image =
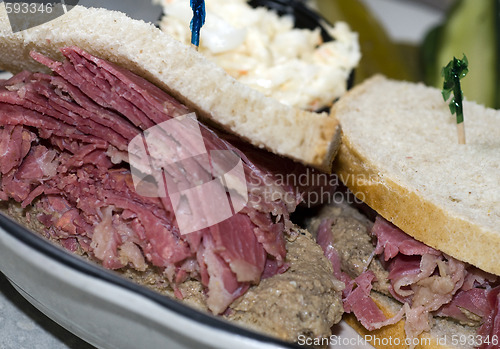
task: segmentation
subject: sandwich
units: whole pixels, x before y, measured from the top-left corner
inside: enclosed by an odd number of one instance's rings
[[[333,276],[332,267],[308,232],[300,229],[291,222],[290,216],[307,192],[315,189],[277,181],[280,174],[329,171],[340,142],[340,128],[336,119],[326,113],[313,113],[284,105],[236,81],[189,46],[180,43],[150,24],[134,20],[118,12],[76,6],[66,14],[52,21],[18,33],[12,33],[4,7],[0,7],[0,68],[14,73],[12,78],[0,81],[0,199],[3,212],[19,222],[69,250],[137,282],[204,310],[287,341],[295,342],[300,334],[313,338],[328,336],[343,313],[340,296],[343,285]],[[211,215],[180,221],[196,212],[207,212],[228,202],[230,215],[209,226]],[[209,204],[195,198],[207,197],[191,189],[216,181],[220,186],[208,186]]]
[[[309,219],[308,228],[316,233],[317,240],[332,263],[336,276],[346,284],[343,294],[343,304],[347,315],[346,320],[376,348],[499,348],[500,320],[500,113],[469,101],[464,102],[467,145],[459,145],[456,136],[456,122],[439,90],[419,84],[391,80],[381,76],[376,76],[353,88],[335,104],[331,112],[342,124],[342,144],[334,164],[334,170],[346,187],[345,202],[323,207],[317,217]]]

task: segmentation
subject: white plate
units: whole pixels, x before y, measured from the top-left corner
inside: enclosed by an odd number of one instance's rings
[[[173,300],[168,299],[118,277],[110,272],[87,263],[53,245],[0,216],[0,269],[24,297],[38,309],[70,332],[66,332],[29,308],[19,297],[12,296],[8,285],[0,283],[0,349],[16,348],[63,349],[84,347],[85,343],[78,340],[71,333],[99,348],[107,349],[148,348],[193,348],[204,347],[211,348],[285,348],[294,346],[242,329],[211,316],[197,312]],[[428,28],[440,20],[440,13],[404,2],[389,0],[363,0],[373,9],[396,40],[416,42]],[[342,322],[335,329],[332,348],[360,349],[372,347],[364,342],[349,326]],[[154,10],[142,8],[140,13],[130,10],[131,6],[137,10],[136,1],[129,0],[124,2],[106,1],[109,7],[126,10],[136,18],[157,19]],[[405,16],[422,18],[409,24],[403,20]]]

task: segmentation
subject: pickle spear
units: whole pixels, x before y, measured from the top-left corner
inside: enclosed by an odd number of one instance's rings
[[[425,82],[430,85],[441,88],[442,84],[441,69],[454,57],[460,58],[464,53],[468,57],[470,73],[462,85],[465,99],[472,100],[489,107],[500,108],[499,87],[499,47],[500,33],[499,0],[459,0],[450,10],[444,23],[430,32],[424,41],[422,49],[425,77]]]
[[[355,83],[358,83],[371,76],[377,73],[381,73],[390,78],[404,80],[415,81],[419,79],[411,68],[411,63],[406,61],[400,49],[396,44],[392,42],[385,30],[375,17],[373,16],[363,3],[358,0],[316,0],[316,5],[320,14],[330,22],[343,21],[347,23],[354,31],[358,32],[362,55],[362,59],[355,72]]]

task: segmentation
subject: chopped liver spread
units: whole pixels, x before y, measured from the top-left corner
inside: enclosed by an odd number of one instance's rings
[[[287,242],[287,261],[290,267],[286,272],[261,281],[259,285],[251,287],[247,293],[234,302],[230,307],[230,312],[227,318],[239,322],[255,329],[291,342],[297,341],[300,334],[313,338],[331,336],[331,326],[340,321],[343,311],[341,297],[342,283],[334,279],[331,263],[323,256],[323,252],[307,231],[301,230],[297,238],[293,241]]]
[[[286,341],[296,342],[301,334],[311,338],[330,336],[332,326],[341,320],[343,312],[341,293],[344,285],[334,278],[331,263],[324,257],[323,252],[306,230],[299,230],[286,244],[287,252],[286,263],[290,266],[286,272],[261,280],[260,284],[252,287],[242,296],[232,303],[224,317],[241,325]],[[140,272],[132,268],[123,268],[116,271],[128,279],[161,293],[176,299],[171,286],[159,269],[150,265],[145,271]],[[35,217],[41,213],[32,205],[23,210],[17,202],[10,201],[0,203],[0,210],[29,228],[45,235],[44,228]],[[183,303],[202,311],[208,311],[203,285],[198,281],[190,279],[177,286],[183,297]],[[81,253],[84,257],[91,259],[88,255]]]
[[[373,284],[373,289],[383,293],[389,295],[389,290],[388,273],[381,264],[378,258],[371,258],[375,247],[370,234],[370,230],[373,223],[355,209],[347,205],[338,204],[340,205],[325,206],[316,217],[309,220],[307,224],[308,231],[316,232],[323,219],[327,218],[334,219],[331,228],[334,242],[341,261],[341,270],[349,275],[353,279],[360,275],[367,266],[376,276],[376,280]]]

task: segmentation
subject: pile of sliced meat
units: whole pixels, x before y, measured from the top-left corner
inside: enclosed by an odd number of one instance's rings
[[[189,278],[200,280],[207,290],[207,305],[215,313],[222,313],[232,301],[261,279],[286,270],[284,234],[290,231],[289,213],[294,210],[301,196],[292,188],[275,184],[270,179],[274,175],[252,162],[221,135],[199,124],[207,150],[231,150],[241,157],[248,182],[249,203],[239,212],[219,224],[184,235],[180,233],[169,197],[145,197],[136,193],[128,161],[127,146],[131,140],[145,130],[163,122],[190,112],[186,107],[152,84],[127,70],[91,55],[76,47],[61,49],[67,59],[63,62],[54,61],[34,51],[32,57],[52,70],[54,74],[22,72],[7,80],[0,80],[0,200],[15,200],[24,206],[36,205],[39,220],[46,228],[46,234],[59,241],[68,249],[86,253],[98,260],[107,268],[114,269],[130,266],[141,271],[152,265],[160,268],[173,287]],[[182,294],[177,288],[176,295],[182,299]]]
[[[478,334],[487,339],[482,343],[478,342],[480,349],[498,348],[498,342],[491,339],[500,338],[500,288],[498,278],[440,252],[417,241],[386,220],[378,216],[370,233],[377,239],[374,255],[378,255],[389,274],[390,294],[404,305],[394,317],[387,319],[371,298],[370,293],[375,276],[371,271],[365,271],[354,280],[341,270],[340,259],[336,251],[330,228],[333,222],[328,219],[323,220],[318,230],[317,239],[325,254],[333,264],[335,275],[347,285],[343,295],[344,310],[348,313],[352,312],[365,328],[373,330],[395,323],[405,317],[405,331],[408,338],[415,338],[423,332],[431,330],[431,320],[433,316],[449,317],[463,324],[478,327]]]

